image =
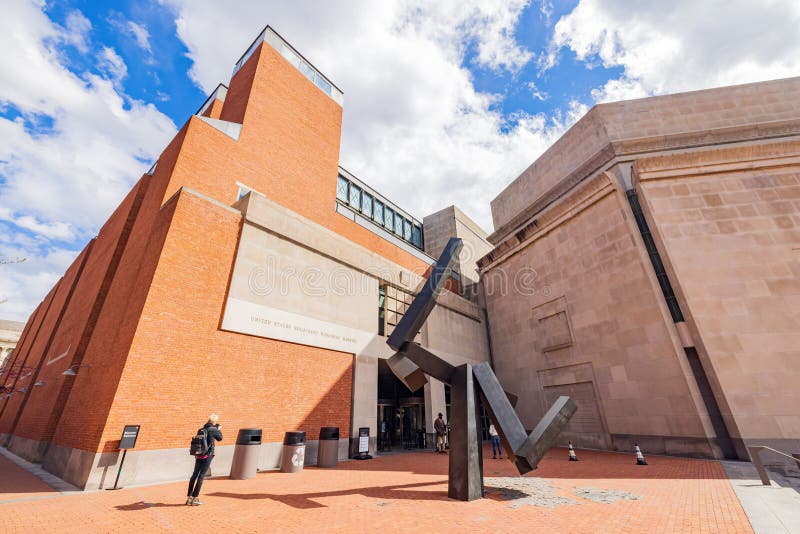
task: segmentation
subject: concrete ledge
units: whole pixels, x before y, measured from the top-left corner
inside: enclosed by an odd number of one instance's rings
[[[49,442],[40,441],[13,435],[9,439],[8,447],[9,451],[21,458],[29,462],[40,463],[49,446]]]
[[[48,450],[43,463],[43,470],[84,490],[93,490],[113,487],[123,452],[100,453],[67,448],[53,444]],[[188,454],[188,448],[148,450],[128,450],[119,480],[119,486],[134,486],[188,480],[194,466],[194,457]],[[263,471],[279,468],[283,449],[282,442],[262,443],[259,453],[258,470]],[[235,445],[218,445],[211,467],[212,476],[229,476]],[[311,466],[317,463],[318,440],[311,440],[306,443],[305,465]],[[348,438],[339,439],[339,461],[348,459]]]
[[[623,452],[632,452],[637,443],[645,455],[650,454],[678,456],[703,459],[714,459],[715,455],[712,445],[714,438],[674,436],[611,434],[612,450]]]

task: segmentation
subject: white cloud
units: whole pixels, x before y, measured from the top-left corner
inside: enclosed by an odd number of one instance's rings
[[[0,266],[0,296],[9,300],[0,306],[0,316],[24,320],[77,253],[97,230],[148,166],[146,161],[155,159],[176,132],[174,123],[152,105],[126,96],[118,84],[126,71],[125,64],[111,48],[100,49],[100,58],[106,69],[106,77],[91,73],[75,74],[67,68],[57,46],[65,44],[82,47],[69,30],[54,23],[41,11],[43,6],[16,0],[6,6],[0,27],[0,107],[20,114],[16,119],[0,118],[0,213],[6,222],[0,225],[0,257],[28,257],[26,263]],[[79,13],[72,13],[65,26],[88,29]]]
[[[272,26],[345,92],[343,135],[340,159],[342,165],[407,210],[420,217],[454,203],[491,231],[489,200],[522,171],[563,131],[564,124],[553,125],[544,115],[517,114],[510,125],[502,114],[491,109],[498,97],[476,91],[470,71],[463,66],[467,52],[474,51],[474,62],[488,69],[504,69],[514,72],[530,59],[531,53],[513,41],[513,33],[526,2],[421,2],[411,1],[377,2],[296,2],[287,10],[282,2],[197,3],[186,0],[167,0],[175,11],[178,35],[185,43],[194,62],[190,74],[207,92],[229,79],[231,67],[266,23]]]
[[[29,230],[46,238],[51,239],[71,240],[75,237],[73,232],[69,223],[59,222],[44,223],[29,215],[16,216],[7,208],[0,207],[0,221],[5,221],[21,228]]]
[[[540,0],[540,5],[539,12],[544,16],[546,26],[551,26],[552,17],[554,10],[554,6],[552,2],[548,0]]]
[[[66,28],[61,36],[65,42],[75,47],[80,52],[85,54],[88,50],[88,34],[92,27],[91,23],[79,10],[74,10],[68,14],[65,22]]]
[[[127,26],[130,33],[134,38],[138,46],[148,53],[151,52],[151,46],[149,41],[150,35],[146,27],[143,26],[132,21],[128,21]]]
[[[0,318],[13,320],[26,321],[29,315],[62,275],[75,258],[77,252],[56,248],[33,254],[26,244],[5,243],[2,228],[0,228],[0,259],[10,260],[25,259],[25,262],[0,265]]]
[[[526,85],[531,92],[531,96],[536,100],[543,101],[548,100],[549,96],[546,92],[542,91],[537,87],[536,83],[531,81],[526,84]]]
[[[634,10],[625,0],[581,0],[578,6],[555,25],[553,48],[569,48],[579,59],[591,63],[599,61],[606,67],[623,67],[624,73],[620,78],[610,80],[592,94],[596,101],[608,101],[788,77],[800,74],[800,2],[793,0],[769,0],[758,2],[747,0],[709,0],[702,2],[691,0],[639,3]]]
[[[409,2],[401,5],[405,23],[414,28],[427,38],[435,41],[443,49],[460,53],[456,58],[460,62],[463,46],[468,40],[474,39],[477,45],[477,54],[474,62],[479,66],[497,70],[504,69],[515,71],[525,65],[534,55],[515,40],[514,33],[521,13],[527,6],[530,0],[509,0],[504,2],[471,1]]]
[[[124,61],[116,52],[112,47],[103,47],[101,51],[98,55],[98,68],[102,71],[106,73],[113,82],[118,83],[127,76],[127,67]]]

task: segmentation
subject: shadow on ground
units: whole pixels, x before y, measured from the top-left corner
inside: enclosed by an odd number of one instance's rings
[[[326,506],[314,500],[330,497],[357,495],[375,499],[425,500],[441,501],[447,499],[447,491],[413,491],[414,488],[426,487],[447,484],[447,480],[438,481],[399,485],[379,486],[322,492],[314,492],[298,494],[284,494],[252,493],[246,494],[222,492],[210,493],[208,496],[248,500],[270,499],[298,509],[326,508]]]
[[[117,509],[123,511],[135,511],[146,510],[152,508],[165,508],[180,507],[184,507],[187,505],[184,503],[151,503],[143,501],[138,501],[138,502],[126,505],[119,505],[114,507]]]
[[[554,447],[547,452],[536,469],[524,476],[563,479],[727,479],[718,461],[664,456],[647,456],[648,466],[637,465],[635,454],[577,449],[579,462],[570,462],[566,448]],[[359,471],[395,471],[419,474],[448,476],[448,455],[439,455],[427,450],[379,456],[380,461],[344,462],[339,464],[336,470]],[[519,476],[515,466],[507,459],[492,459],[490,446],[483,449],[484,476]]]

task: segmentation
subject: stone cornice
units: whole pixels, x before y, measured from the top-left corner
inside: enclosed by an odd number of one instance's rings
[[[720,173],[740,172],[760,168],[772,167],[776,168],[800,165],[800,139],[790,140],[731,147],[723,146],[710,150],[663,155],[644,158],[637,160],[634,166],[635,178],[640,181],[666,179],[676,177],[687,177]]]
[[[494,231],[487,239],[496,246],[532,218],[562,196],[576,185],[593,174],[605,169],[617,161],[631,160],[643,156],[665,151],[688,150],[706,147],[712,147],[739,143],[800,137],[800,119],[772,121],[733,127],[719,128],[668,135],[662,135],[610,141],[592,156],[541,196],[507,223]]]
[[[602,148],[576,169],[567,175],[526,209],[513,218],[510,222],[495,230],[487,239],[492,244],[496,245],[506,237],[512,231],[523,224],[532,217],[537,214],[566,193],[582,180],[604,168],[614,157],[613,146],[609,143]]]
[[[537,214],[536,218],[531,220],[512,235],[497,245],[494,250],[477,261],[478,266],[481,273],[494,267],[532,242],[540,238],[565,221],[573,217],[596,202],[614,191],[614,187],[610,178],[607,173],[601,172],[586,180]]]

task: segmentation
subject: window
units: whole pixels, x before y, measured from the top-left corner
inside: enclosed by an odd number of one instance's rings
[[[414,299],[412,294],[392,286],[384,285],[379,288],[383,291],[379,293],[379,298],[383,298],[382,305],[382,309],[384,314],[383,327],[383,335],[390,335]],[[415,341],[420,341],[420,334],[416,334]],[[379,308],[379,314],[382,312]]]
[[[348,180],[342,176],[338,176],[336,198],[344,202],[348,202]]]
[[[332,88],[330,83],[326,80],[318,73],[316,73],[314,81],[317,86],[327,94],[331,96]]]
[[[385,335],[385,311],[386,305],[385,301],[386,295],[386,284],[379,285],[378,313],[378,334],[382,336]]]
[[[363,213],[369,217],[372,217],[373,205],[373,197],[364,191],[362,201],[362,209]]]
[[[394,213],[392,209],[385,207],[384,210],[384,223],[385,227],[391,231],[393,229],[394,221]]]
[[[350,184],[349,189],[349,204],[359,212],[361,208],[361,189],[353,184]]]
[[[263,33],[250,47],[244,55],[234,67],[232,74],[232,76],[246,63],[263,40]]]
[[[315,74],[314,70],[306,63],[301,61],[300,64],[299,69],[303,75],[304,75],[310,80],[314,83],[314,78]]]
[[[299,68],[300,58],[287,46],[283,44],[281,55],[291,63],[295,68]]]
[[[366,218],[370,219],[378,226],[384,228],[401,239],[421,250],[423,242],[422,225],[413,219],[407,218],[395,211],[387,201],[375,193],[369,192],[353,178],[349,178],[342,174],[337,174],[336,200],[354,211],[362,213]],[[356,221],[370,229],[370,227],[361,221]],[[373,227],[372,232],[377,231]]]
[[[422,249],[422,231],[421,227],[417,225],[413,225],[412,232],[412,239],[411,237],[412,244],[418,248]]]

